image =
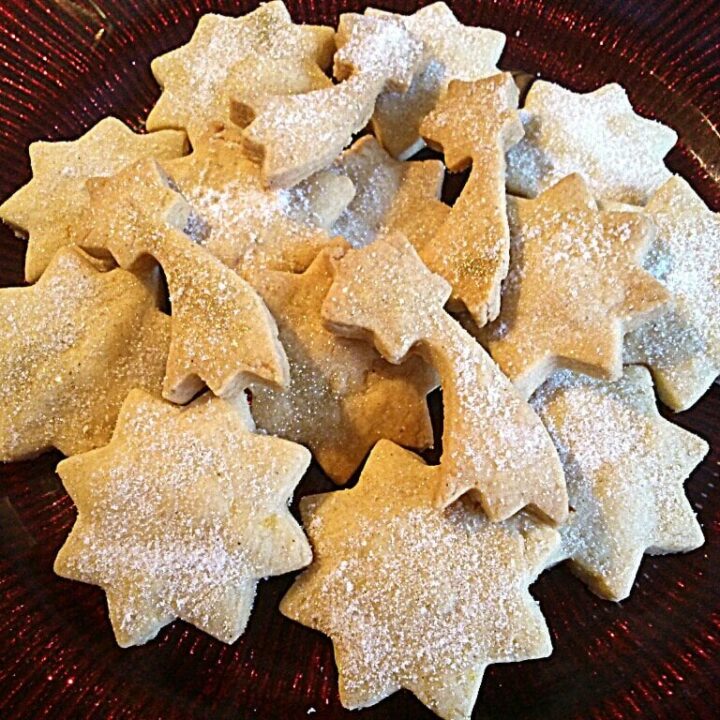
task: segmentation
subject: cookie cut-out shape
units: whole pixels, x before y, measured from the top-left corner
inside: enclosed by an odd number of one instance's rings
[[[335,49],[333,29],[327,26],[295,25],[281,0],[276,0],[259,6],[255,11],[238,18],[209,13],[201,17],[191,39],[188,43],[154,59],[151,64],[152,73],[162,88],[162,94],[147,118],[147,129],[184,128],[194,146],[213,121],[225,121],[228,117],[231,96],[251,89],[254,96],[302,92],[327,86],[330,82],[321,70],[329,66]]]
[[[205,384],[217,395],[231,396],[254,380],[284,386],[288,376],[287,361],[277,336],[277,327],[266,307],[250,285],[192,240],[185,230],[198,224],[188,204],[174,188],[166,174],[155,161],[142,161],[111,178],[90,182],[95,229],[86,240],[88,245],[106,247],[121,266],[128,269],[141,266],[153,257],[160,265],[166,276],[172,308],[172,338],[162,396],[177,402],[188,402]]]
[[[38,141],[31,144],[29,150],[33,178],[0,206],[0,218],[29,239],[25,264],[25,277],[28,282],[36,282],[59,249],[66,246],[79,244],[87,233],[90,199],[85,182],[92,177],[107,177],[144,158],[170,159],[182,156],[187,150],[187,139],[185,133],[173,130],[144,134],[135,134],[118,119],[110,117],[102,120],[76,140],[59,142]]]
[[[571,567],[599,596],[612,600],[623,600],[630,593],[644,553],[659,554],[691,551],[704,543],[703,535],[694,512],[683,491],[683,482],[708,452],[708,444],[699,437],[663,419],[657,411],[651,376],[645,368],[630,365],[618,381],[608,382],[565,371],[558,372],[535,394],[532,403],[546,424],[564,463],[572,512],[567,524],[559,529],[563,541],[553,557],[554,561],[569,559]]]
[[[566,176],[575,173],[583,176],[595,198],[644,205],[652,193],[672,175],[662,160],[677,142],[677,134],[671,128],[636,114],[623,88],[616,84],[608,84],[586,94],[576,93],[556,84],[538,80],[531,87],[527,95],[522,114],[526,137],[508,152],[507,184],[510,191],[519,195],[533,197],[546,190]]]
[[[370,449],[380,438],[387,438],[406,446],[422,449],[432,446],[433,436],[426,396],[436,385],[434,373],[420,358],[412,358],[399,367],[386,363],[372,346],[359,340],[339,337],[324,327],[320,309],[333,280],[330,251],[323,251],[304,274],[274,272],[266,273],[256,280],[256,287],[278,323],[281,341],[288,356],[291,381],[281,390],[252,386],[253,411],[258,427],[273,434],[307,445],[322,468],[335,483],[342,484],[348,481]]]
[[[423,121],[420,130],[431,146],[440,148],[445,153],[445,162],[450,171],[459,171],[473,163],[468,180],[445,222],[431,242],[426,245],[420,256],[430,269],[446,278],[453,288],[451,303],[458,309],[467,309],[479,327],[496,318],[499,312],[501,283],[507,274],[509,265],[509,234],[506,206],[505,181],[505,151],[522,137],[524,131],[517,112],[518,90],[509,72],[471,83],[453,81],[439,104]]]
[[[357,141],[336,160],[329,170],[347,175],[355,187],[355,196],[333,225],[332,231],[346,240],[354,247],[361,247],[371,243],[383,233],[402,232],[419,251],[432,239],[450,211],[449,207],[440,201],[444,172],[443,162],[435,160],[416,162],[401,162],[393,159],[372,136],[367,135]]]
[[[209,231],[200,240],[203,247],[251,283],[260,271],[267,269],[299,272],[306,269],[321,249],[337,243],[328,232],[355,194],[355,189],[349,178],[328,172],[320,172],[288,190],[266,189],[263,185],[259,167],[246,157],[237,131],[219,127],[200,138],[192,154],[178,160],[168,162],[163,165],[192,207],[208,226]]]
[[[243,633],[251,612],[258,580],[305,567],[313,558],[307,540],[287,508],[293,492],[310,463],[310,452],[297,444],[253,432],[249,410],[207,394],[186,407],[178,407],[140,391],[131,392],[124,404],[110,444],[59,463],[58,472],[78,511],[78,517],[54,564],[55,572],[64,577],[100,586],[106,593],[110,618],[117,642],[122,647],[144,644],[175,618],[183,619],[225,643],[232,643]]]
[[[371,453],[356,488],[303,498],[301,505],[304,525],[313,545],[314,561],[283,598],[280,608],[284,615],[328,635],[334,643],[341,703],[350,710],[373,705],[401,688],[408,689],[439,716],[451,720],[469,720],[487,665],[501,662],[516,662],[548,656],[552,649],[549,633],[538,605],[527,591],[558,541],[557,532],[547,526],[489,522],[469,501],[462,501],[439,513],[432,499],[438,467],[427,467],[420,458],[388,441],[381,441]]]
[[[637,212],[600,212],[582,177],[572,174],[534,200],[509,198],[511,237],[511,268],[503,285],[501,311],[497,320],[486,328],[485,338],[491,355],[524,396],[528,397],[557,369],[569,369],[609,380],[618,379],[622,373],[622,343],[626,333],[666,311],[670,300],[668,291],[642,267],[643,258],[654,236],[652,223]]]
[[[271,187],[288,187],[329,166],[357,132],[363,129],[372,116],[377,96],[385,89],[407,90],[422,54],[422,43],[410,35],[400,22],[392,18],[379,18],[345,13],[340,19],[337,37],[339,49],[334,58],[334,75],[340,82],[332,87],[295,95],[236,100],[232,103],[231,119],[244,129],[245,147],[252,158],[261,163],[266,184]]]
[[[711,212],[702,200],[682,178],[676,176],[663,185],[651,199],[644,212],[651,218],[658,231],[645,261],[645,267],[673,294],[674,308],[667,314],[629,334],[625,341],[625,361],[647,365],[653,374],[660,399],[675,411],[685,410],[695,404],[710,387],[720,372],[720,214]]]
[[[323,307],[323,314],[330,327],[343,335],[370,339],[389,362],[398,363],[413,349],[423,356],[439,373],[443,392],[444,416],[443,448],[436,492],[436,502],[444,507],[468,491],[477,498],[490,519],[496,521],[506,519],[527,506],[553,521],[561,522],[567,514],[567,498],[561,466],[552,442],[539,419],[483,349],[443,308],[451,290],[446,281],[428,271],[408,241],[399,234],[380,239],[366,248],[350,251],[337,263],[335,279]]]
[[[30,287],[0,289],[0,462],[26,459],[52,447],[67,455],[85,452],[109,442],[122,401],[131,389],[138,387],[160,395],[170,340],[170,319],[157,309],[155,292],[151,283],[121,269],[101,273],[100,264],[75,247],[59,250],[38,283]]]
[[[376,16],[390,16],[399,19],[410,33],[423,42],[423,58],[407,92],[384,91],[378,98],[372,120],[373,131],[385,148],[396,158],[406,159],[424,147],[420,126],[423,118],[434,109],[452,80],[473,81],[498,74],[497,64],[505,44],[505,35],[499,31],[478,27],[468,27],[459,22],[445,2],[435,2],[408,16],[396,15],[372,8],[365,9],[366,14]]]

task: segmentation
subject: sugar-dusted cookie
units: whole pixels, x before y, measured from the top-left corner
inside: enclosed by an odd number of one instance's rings
[[[627,335],[625,343],[625,361],[646,364],[652,372],[661,401],[677,412],[691,407],[707,390],[720,372],[720,214],[711,212],[686,181],[676,176],[663,185],[651,199],[645,211],[656,225],[657,234],[645,261],[646,268],[674,295],[673,311]]]
[[[265,273],[256,279],[255,285],[278,323],[281,341],[287,353],[290,366],[290,380],[286,388],[275,390],[252,385],[253,411],[258,427],[269,432],[308,445],[317,461],[332,480],[340,484],[347,482],[372,446],[383,437],[407,446],[422,449],[432,445],[433,437],[426,396],[436,385],[434,373],[420,358],[412,358],[399,367],[386,363],[370,345],[359,340],[339,337],[324,327],[321,312],[322,303],[331,285],[333,276],[329,251],[323,251],[303,275],[279,272]]]
[[[78,509],[77,521],[55,561],[54,571],[64,577],[101,586],[106,593],[110,618],[119,646],[126,647],[147,642],[164,626],[179,617],[226,643],[233,643],[243,632],[251,611],[258,579],[299,569],[313,558],[307,540],[286,506],[310,461],[310,452],[295,443],[254,433],[246,401],[238,397],[235,404],[207,394],[186,407],[177,407],[136,389],[125,400],[110,444],[59,463],[58,473]]]
[[[382,233],[398,231],[403,233],[418,250],[427,244],[448,215],[450,208],[439,200],[445,171],[443,163],[436,160],[417,162],[401,162],[393,159],[372,136],[366,135],[359,139],[335,161],[330,170],[347,176],[355,187],[355,196],[331,228],[333,232],[344,237],[353,247],[368,245]]]
[[[453,290],[451,300],[457,309],[467,309],[479,327],[496,318],[499,312],[501,283],[508,271],[510,242],[506,206],[505,183],[505,151],[522,137],[523,129],[517,112],[518,90],[509,72],[470,83],[454,80],[435,109],[423,120],[420,131],[432,146],[442,149],[449,171],[460,171],[472,163],[471,173],[445,222],[421,253],[421,257],[431,270],[449,280]]]
[[[262,165],[266,184],[275,187],[290,186],[331,164],[344,147],[350,143],[353,135],[365,127],[373,113],[377,96],[385,89],[406,90],[421,59],[422,43],[411,35],[397,19],[345,14],[340,17],[337,39],[339,47],[334,60],[334,74],[340,82],[332,87],[293,95],[234,99],[230,118],[244,128],[245,145],[249,154]]]
[[[475,81],[498,73],[497,64],[505,44],[505,35],[499,31],[477,27],[468,27],[459,22],[445,2],[435,2],[408,16],[392,15],[402,21],[408,31],[423,42],[423,58],[407,92],[385,91],[378,98],[372,120],[373,130],[385,148],[395,157],[405,159],[423,147],[420,125],[424,117],[435,107],[451,80]],[[366,14],[377,16],[390,15],[385,11],[368,8]]]
[[[256,96],[302,92],[327,86],[330,81],[320,70],[329,66],[334,50],[334,31],[331,27],[294,25],[282,1],[275,0],[238,19],[210,13],[201,17],[189,43],[154,59],[151,65],[153,74],[162,88],[162,94],[147,118],[147,129],[174,128],[186,129],[193,146],[211,122],[225,120],[228,115],[230,94],[250,91]]]
[[[398,364],[413,347],[439,372],[443,393],[444,415],[443,450],[435,497],[439,505],[446,506],[467,491],[478,498],[490,519],[496,521],[508,518],[527,505],[554,521],[561,522],[567,514],[567,498],[561,466],[552,442],[539,419],[485,352],[443,308],[450,293],[448,282],[428,271],[408,241],[399,234],[383,238],[361,250],[351,250],[337,263],[335,279],[323,307],[323,315],[333,329],[348,336],[369,338],[388,361]]]
[[[277,328],[271,315],[252,287],[195,242],[185,231],[199,224],[188,205],[156,162],[151,160],[138,163],[111,178],[89,183],[93,210],[93,230],[86,240],[88,245],[106,247],[122,267],[135,268],[154,258],[161,265],[167,280],[172,308],[172,338],[162,396],[177,402],[187,402],[206,384],[216,395],[231,395],[254,380],[282,386],[288,377],[287,361],[277,336]]]
[[[624,89],[616,84],[606,85],[590,93],[580,94],[546,81],[536,81],[528,91],[522,115],[525,132],[525,138],[508,152],[507,185],[512,193],[533,197],[549,188],[567,175],[578,173],[585,179],[595,198],[645,205],[650,195],[671,175],[662,160],[678,140],[675,131],[661,123],[644,118],[635,113]]]
[[[201,240],[204,247],[229,267],[236,270],[251,283],[259,271],[265,269],[300,271],[305,270],[320,250],[333,243],[328,231],[356,192],[350,179],[330,172],[321,172],[288,190],[264,189],[259,167],[248,159],[244,153],[237,129],[216,127],[198,140],[192,154],[163,165],[192,207],[208,225],[209,233]]]
[[[308,497],[301,501],[302,520],[313,545],[314,561],[289,590],[280,607],[284,615],[329,635],[334,644],[341,703],[350,710],[373,705],[403,687],[409,690],[441,717],[450,720],[469,720],[487,665],[500,662],[515,662],[548,656],[553,648],[541,610],[528,591],[558,541],[558,532],[546,526],[490,522],[466,499],[439,513],[432,500],[439,468],[426,466],[419,457],[387,441],[380,441],[370,455],[356,488]]]
[[[638,212],[600,212],[585,183],[578,174],[567,177],[534,200],[510,198],[511,268],[503,287],[501,311],[497,321],[487,328],[486,341],[492,356],[524,396],[528,397],[556,369],[571,369],[606,379],[618,379],[622,372],[622,346],[624,334],[666,310],[671,295],[642,266],[642,259],[654,235],[652,223]]]
[[[160,395],[170,340],[170,319],[156,308],[156,295],[151,284],[120,268],[102,273],[97,262],[78,249],[67,247],[59,250],[38,283],[30,287],[1,289],[0,295],[0,462],[26,459],[54,446],[68,456],[108,443],[123,399],[132,388],[139,388]]]
[[[90,199],[85,185],[88,178],[111,176],[136,161],[146,158],[168,159],[182,156],[187,151],[187,138],[183,132],[166,131],[141,135],[135,134],[120,121],[111,117],[102,120],[77,140],[61,142],[38,141],[31,144],[29,150],[33,176],[30,182],[21,188],[0,206],[0,218],[20,232],[29,236],[25,267],[26,281],[33,282],[38,279],[60,247],[79,243],[88,231],[87,221],[89,213]]]
[[[553,560],[569,559],[573,570],[600,596],[613,600],[622,600],[629,595],[644,553],[657,554],[688,551],[703,545],[703,535],[694,513],[683,491],[683,482],[708,452],[708,445],[704,440],[663,419],[657,411],[651,377],[647,369],[630,365],[618,381],[608,382],[565,371],[555,374],[534,396],[532,403],[544,421],[559,450],[565,469],[572,510],[568,523],[560,529],[562,543]]]

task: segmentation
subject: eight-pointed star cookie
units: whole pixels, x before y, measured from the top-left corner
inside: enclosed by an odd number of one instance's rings
[[[132,388],[141,388],[160,395],[170,340],[170,319],[157,309],[155,289],[150,278],[142,279],[122,269],[101,272],[96,261],[76,248],[62,248],[57,253],[38,282],[32,287],[0,289],[0,461],[21,461],[53,446],[68,456],[108,443],[123,399]]]
[[[467,499],[440,513],[432,501],[439,468],[426,466],[420,458],[388,441],[380,441],[371,454],[355,488],[306,498],[301,501],[302,520],[313,545],[314,561],[291,588],[281,603],[282,613],[331,637],[338,669],[341,703],[351,709],[371,706],[401,688],[408,689],[445,720],[469,719],[487,665],[545,657],[551,652],[551,640],[541,611],[528,591],[559,539],[556,531],[544,525],[489,522]]]
[[[283,3],[275,0],[240,18],[207,13],[200,20],[189,43],[154,59],[151,65],[153,74],[162,88],[162,94],[147,118],[147,127],[152,130],[169,127],[186,129],[193,146],[212,122],[227,120],[231,95],[251,88],[253,96],[299,92],[326,86],[330,80],[319,70],[330,64],[334,50],[334,31],[331,27],[294,25]]]
[[[680,411],[691,407],[708,389],[720,371],[720,214],[711,212],[686,181],[677,176],[664,184],[651,199],[645,211],[656,225],[657,234],[645,261],[645,266],[674,296],[674,307],[669,313],[629,334],[625,341],[625,361],[646,364],[653,373],[660,399],[673,410]]]
[[[253,605],[258,579],[296,570],[308,564],[312,556],[307,540],[288,510],[288,501],[310,462],[309,451],[291,442],[254,433],[246,400],[237,397],[235,404],[206,394],[187,407],[178,407],[140,391],[132,391],[123,405],[114,434],[109,445],[61,462],[57,471],[78,509],[77,521],[55,561],[54,571],[64,577],[101,586],[106,593],[110,617],[118,644],[123,647],[146,643],[164,626],[179,617],[226,643],[232,643],[243,633]]]
[[[703,535],[694,513],[683,491],[683,482],[706,455],[708,447],[704,440],[663,419],[657,411],[651,376],[645,368],[630,365],[618,381],[609,382],[563,371],[556,374],[535,394],[532,403],[546,424],[564,463],[572,512],[567,524],[560,529],[562,540],[560,548],[553,556],[554,561],[569,559],[572,568],[600,597],[621,601],[629,595],[644,553],[657,554],[689,551],[703,544]]]
[[[327,232],[353,197],[355,191],[351,179],[328,172],[320,172],[290,189],[268,189],[263,186],[259,167],[245,155],[236,129],[217,127],[199,139],[191,155],[163,164],[166,169],[192,207],[209,227],[209,232],[199,239],[203,246],[225,264],[238,272],[252,284],[259,271],[266,269],[298,272],[307,268],[319,251],[334,242]]]
[[[419,358],[413,358],[399,367],[386,363],[369,344],[358,340],[339,337],[324,327],[321,312],[322,303],[331,285],[333,276],[329,251],[323,251],[303,275],[270,271],[256,279],[256,287],[277,321],[282,343],[287,353],[290,366],[290,381],[282,391],[252,386],[254,416],[259,427],[269,432],[307,445],[324,471],[338,484],[347,482],[372,446],[383,437],[407,446],[420,449],[431,446],[433,438],[426,396],[436,385],[434,374]]]
[[[88,231],[88,219],[90,212],[90,199],[85,182],[92,177],[107,177],[144,158],[170,159],[182,156],[188,147],[185,133],[173,130],[141,135],[135,134],[119,120],[110,117],[102,120],[77,140],[58,142],[39,141],[31,144],[29,150],[33,176],[30,182],[21,188],[0,206],[0,217],[18,231],[29,236],[25,267],[26,281],[33,282],[39,278],[59,248],[80,243]]]
[[[572,174],[534,200],[511,198],[509,202],[511,235],[510,271],[503,285],[501,310],[498,319],[486,329],[485,336],[491,355],[524,396],[528,397],[556,369],[571,369],[609,380],[619,378],[622,372],[622,344],[624,334],[667,310],[670,295],[655,278],[642,268],[642,259],[654,235],[652,223],[637,212],[600,212],[581,177]]]
[[[194,241],[188,233],[189,228],[197,229],[200,222],[157,162],[152,160],[137,163],[112,178],[90,181],[93,215],[93,230],[85,241],[89,247],[106,247],[122,267],[129,269],[157,261],[165,272],[172,306],[172,338],[162,396],[177,402],[188,402],[205,384],[217,395],[231,395],[254,380],[282,386],[287,381],[288,371],[286,358],[278,339],[275,322],[262,301],[249,284]]]
[[[419,68],[406,92],[385,91],[378,97],[372,120],[373,131],[386,149],[394,156],[401,159],[409,157],[424,146],[419,127],[423,119],[436,105],[452,80],[472,81],[495,75],[498,71],[496,66],[505,44],[505,35],[499,31],[477,27],[468,27],[459,22],[445,2],[435,2],[408,16],[392,15],[385,11],[369,8],[364,12],[374,16],[390,16],[400,19],[408,31],[423,43],[423,57]]]
[[[336,276],[321,311],[331,328],[346,336],[370,339],[389,362],[398,363],[413,349],[438,371],[442,384],[444,412],[443,448],[436,492],[436,502],[444,507],[467,491],[477,498],[491,521],[505,520],[527,505],[552,521],[561,522],[567,514],[567,497],[562,470],[554,447],[540,420],[483,349],[443,308],[451,290],[446,281],[428,271],[408,241],[399,234],[382,238],[362,249],[349,250],[336,266]]]
[[[367,135],[357,141],[336,160],[329,170],[347,175],[355,187],[355,196],[334,224],[331,230],[356,247],[366,246],[383,233],[401,231],[419,251],[432,239],[450,211],[449,207],[439,200],[444,176],[444,167],[441,161],[401,162],[393,159],[372,136]]]
[[[527,95],[522,115],[525,132],[525,138],[508,152],[507,185],[511,192],[530,197],[537,195],[568,175],[578,172],[586,181],[595,198],[644,205],[650,196],[671,174],[662,161],[678,138],[674,130],[658,122],[638,116],[634,111],[625,91],[619,84],[609,84],[587,94],[580,94],[546,81],[535,81]]]

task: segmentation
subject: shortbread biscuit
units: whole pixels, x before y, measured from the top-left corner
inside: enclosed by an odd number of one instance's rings
[[[357,141],[336,160],[330,170],[347,176],[355,187],[355,196],[333,225],[332,232],[343,237],[354,247],[361,247],[371,243],[383,233],[402,232],[419,252],[433,238],[451,209],[439,200],[445,173],[443,163],[436,160],[417,162],[402,162],[394,160],[380,145],[374,137],[367,135]]]
[[[505,183],[505,151],[522,137],[523,129],[517,112],[518,90],[509,72],[471,83],[453,81],[437,107],[423,120],[420,130],[430,145],[443,150],[449,171],[460,171],[472,163],[471,174],[445,222],[420,254],[429,268],[449,281],[452,287],[451,303],[458,309],[467,309],[479,327],[495,319],[499,313],[501,283],[507,274],[509,265],[509,234],[506,206]]]
[[[420,458],[388,441],[380,441],[371,454],[358,483],[353,489],[303,498],[300,505],[304,524],[313,545],[314,561],[289,590],[280,607],[284,615],[329,635],[334,644],[341,703],[350,710],[373,705],[403,687],[409,690],[441,717],[450,720],[469,719],[487,666],[498,662],[514,662],[548,656],[553,646],[541,611],[528,591],[558,541],[558,533],[547,526],[531,525],[520,530],[514,522],[491,523],[465,499],[441,514],[434,505],[433,492],[439,468],[426,466]]]
[[[479,501],[492,521],[505,520],[527,505],[557,523],[567,516],[567,498],[561,466],[552,442],[539,419],[485,352],[443,308],[451,289],[442,278],[429,272],[406,239],[399,235],[380,239],[366,248],[350,251],[337,263],[335,279],[323,307],[323,314],[331,328],[346,336],[369,338],[388,361],[398,363],[414,348],[439,372],[443,391],[444,427],[436,500],[443,508],[469,490]]]
[[[290,367],[290,380],[286,388],[276,390],[252,385],[253,411],[258,427],[273,434],[307,445],[326,474],[336,483],[342,484],[348,481],[370,449],[380,438],[387,438],[406,446],[422,449],[432,446],[433,436],[426,395],[436,387],[435,374],[420,358],[413,358],[399,367],[386,363],[368,343],[336,336],[322,325],[321,307],[333,279],[329,250],[320,254],[304,274],[274,272],[261,275],[254,284],[278,323],[281,341],[287,353]]]
[[[622,373],[622,346],[624,334],[667,310],[671,295],[642,266],[643,257],[654,235],[652,224],[639,213],[600,212],[581,176],[572,174],[534,200],[510,199],[511,267],[503,286],[501,311],[497,321],[488,327],[485,337],[491,355],[524,396],[528,397],[557,369],[570,369],[608,380],[618,379]]]
[[[295,95],[235,100],[231,112],[231,119],[244,128],[245,146],[251,157],[261,163],[266,184],[272,187],[291,186],[328,166],[351,141],[353,135],[363,129],[372,115],[377,97],[384,89],[407,90],[422,55],[422,43],[411,36],[396,19],[346,14],[341,16],[337,38],[339,47],[334,60],[334,75],[340,82],[332,87]]]
[[[141,135],[135,134],[118,119],[110,117],[102,120],[77,140],[61,142],[38,141],[31,144],[29,150],[33,176],[30,182],[21,188],[0,206],[0,218],[29,239],[25,264],[25,277],[28,282],[37,281],[59,248],[80,243],[88,231],[90,199],[85,186],[88,178],[111,176],[136,161],[146,158],[166,159],[179,157],[187,151],[187,138],[183,132],[166,131]]]
[[[645,261],[645,266],[674,296],[674,306],[671,312],[628,335],[625,341],[625,361],[645,364],[651,369],[661,401],[676,411],[688,409],[704,395],[720,372],[720,214],[711,212],[686,181],[676,176],[663,185],[651,199],[645,211],[657,227],[657,234]]]
[[[534,198],[568,175],[575,173],[583,176],[595,198],[644,205],[650,196],[671,174],[662,160],[677,142],[677,134],[671,128],[635,114],[625,91],[619,84],[609,84],[587,94],[576,93],[553,83],[538,80],[531,87],[526,98],[522,115],[526,137],[508,152],[507,186],[512,193]]]
[[[59,250],[38,283],[30,287],[1,289],[0,295],[0,462],[15,461],[31,457],[54,446],[67,456],[84,452],[109,442],[122,401],[132,388],[141,388],[160,395],[170,340],[170,319],[158,310],[153,286],[123,269],[101,272],[96,261],[76,248],[66,247]]]
[[[562,543],[553,560],[569,559],[572,568],[599,596],[612,600],[621,600],[629,596],[644,553],[657,554],[689,551],[703,544],[703,535],[694,513],[683,491],[683,483],[707,453],[708,445],[704,440],[664,420],[657,411],[651,377],[647,370],[638,366],[626,367],[622,378],[612,383],[565,371],[558,372],[535,394],[532,403],[544,421],[559,450],[565,468],[571,511],[568,523],[560,529]]]
[[[497,64],[505,44],[505,35],[499,31],[477,27],[468,27],[459,22],[445,2],[435,2],[408,16],[390,15],[402,21],[408,32],[423,42],[423,56],[419,68],[406,92],[384,91],[378,98],[372,120],[373,131],[385,148],[396,158],[406,159],[422,148],[424,143],[421,137],[420,125],[423,119],[438,103],[451,80],[473,81],[498,74]],[[364,13],[375,16],[389,16],[386,11],[369,8]]]
[[[287,441],[254,433],[247,407],[239,409],[229,402],[206,394],[187,407],[177,407],[136,389],[125,400],[112,440],[107,446],[59,463],[58,473],[78,509],[78,518],[53,567],[63,577],[101,586],[106,593],[110,618],[118,644],[123,647],[145,643],[178,617],[226,643],[233,643],[243,632],[251,612],[258,579],[296,570],[310,563],[312,556],[308,542],[286,506],[309,464],[311,455],[305,448]]]
[[[322,248],[337,244],[328,232],[355,194],[353,183],[346,177],[328,172],[321,172],[288,190],[264,189],[259,167],[245,156],[237,130],[218,126],[199,139],[191,155],[163,164],[166,169],[192,207],[208,225],[208,232],[202,239],[202,246],[251,283],[260,271],[267,269],[297,272],[305,270]]]
[[[197,224],[190,207],[155,161],[142,161],[113,177],[89,182],[92,201],[94,229],[85,242],[90,246],[106,247],[121,266],[128,269],[141,266],[153,258],[160,264],[166,276],[172,309],[172,339],[163,388],[163,396],[176,402],[188,402],[205,384],[217,395],[232,395],[255,379],[278,386],[286,384],[288,376],[287,360],[277,337],[277,328],[268,310],[252,288],[234,272],[193,241],[186,231]]]
[[[271,95],[310,90],[327,86],[328,80],[320,70],[330,65],[335,47],[333,29],[327,26],[294,25],[282,1],[275,0],[238,19],[210,13],[201,17],[189,43],[154,59],[151,65],[153,74],[162,88],[162,94],[147,118],[147,129],[184,128],[194,146],[212,121],[225,121],[228,117],[231,94],[237,91],[244,92],[251,81],[254,96]]]

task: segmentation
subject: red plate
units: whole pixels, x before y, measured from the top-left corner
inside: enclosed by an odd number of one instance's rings
[[[312,707],[320,718],[426,718],[434,717],[406,691],[359,715],[339,706],[331,644],[326,638],[283,618],[275,607],[292,578],[284,577],[262,583],[247,634],[230,648],[179,622],[165,629],[154,643],[131,650],[117,649],[108,623],[102,591],[54,577],[51,564],[73,521],[74,509],[53,471],[58,455],[47,455],[33,462],[0,467],[0,716],[4,718],[232,718],[304,718]],[[674,420],[710,440],[714,449],[687,486],[708,538],[705,547],[687,556],[645,559],[632,597],[621,605],[598,600],[562,567],[546,574],[534,587],[552,629],[556,650],[550,660],[489,668],[474,716],[480,718],[717,718],[720,701],[720,499],[716,487],[720,441],[720,392],[715,388],[697,407]],[[600,2],[489,0],[451,3],[462,21],[501,29],[509,36],[503,66],[524,69],[583,91],[614,80],[624,83],[637,109],[678,129],[682,140],[669,158],[672,169],[684,174],[715,210],[720,209],[720,10],[719,0],[604,0]],[[0,194],[2,200],[30,177],[26,146],[33,140],[75,138],[108,113],[139,129],[158,92],[149,72],[149,59],[188,40],[198,16],[212,10],[238,15],[257,3],[199,0],[1,0],[0,9]],[[339,12],[362,9],[364,2],[288,2],[295,20],[334,23]],[[0,238],[0,285],[21,283],[24,245],[3,228]],[[331,486],[317,474],[302,484],[303,493]],[[378,2],[385,8],[412,12],[416,2]]]

